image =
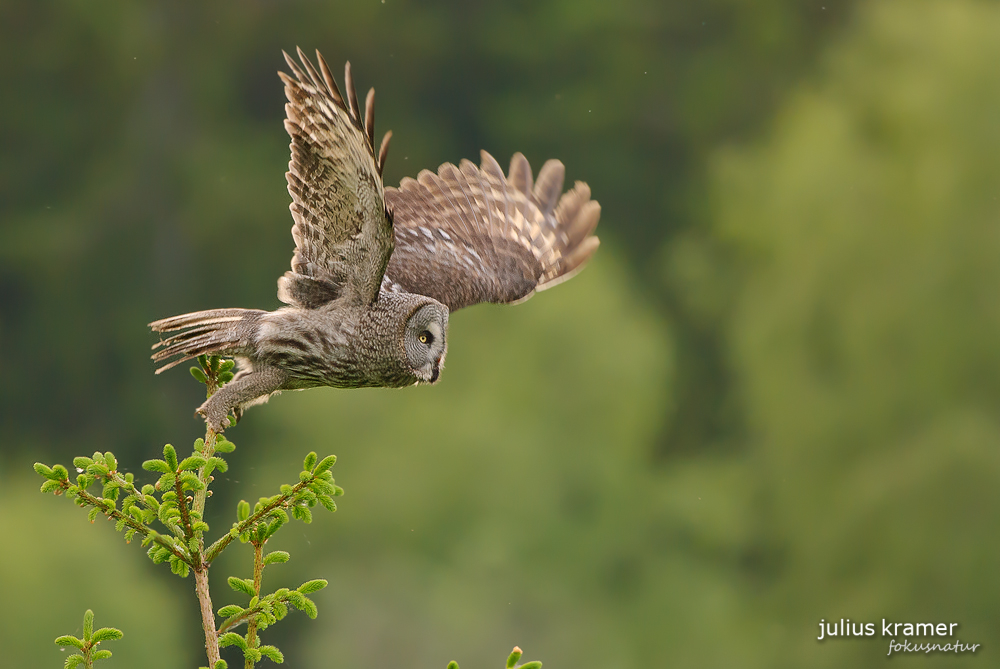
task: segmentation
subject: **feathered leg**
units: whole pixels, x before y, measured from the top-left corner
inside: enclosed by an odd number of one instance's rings
[[[259,400],[265,401],[272,394],[281,389],[288,378],[287,373],[275,367],[269,366],[238,374],[234,379],[225,385],[197,409],[197,413],[204,417],[209,428],[217,433],[222,432],[227,424],[227,416],[235,409],[238,418],[242,413],[243,409]]]

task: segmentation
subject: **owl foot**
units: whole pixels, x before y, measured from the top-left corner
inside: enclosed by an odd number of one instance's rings
[[[217,433],[221,433],[225,428],[236,424],[242,416],[245,408],[260,401],[266,401],[267,397],[278,390],[287,377],[286,373],[278,369],[266,367],[249,373],[243,373],[222,387],[198,408],[197,413],[203,417],[208,428]],[[230,414],[235,415],[235,420],[230,420]]]
[[[222,433],[229,424],[229,420],[228,411],[218,402],[213,405],[210,399],[208,400],[196,410],[196,414],[201,416],[205,420],[207,428],[218,434]]]

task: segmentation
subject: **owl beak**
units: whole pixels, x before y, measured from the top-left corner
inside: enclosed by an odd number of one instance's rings
[[[436,383],[440,375],[440,372],[443,360],[443,355],[434,361],[434,363],[431,374],[430,383],[432,384]]]

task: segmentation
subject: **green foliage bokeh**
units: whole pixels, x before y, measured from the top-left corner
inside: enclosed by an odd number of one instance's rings
[[[5,647],[3,665],[12,667],[59,666],[75,648],[54,646],[52,640],[63,633],[81,636],[81,612],[89,607],[98,610],[98,622],[106,622],[113,614],[119,627],[127,628],[125,638],[113,644],[114,657],[105,662],[106,666],[130,667],[135,666],[166,669],[193,664],[197,658],[198,629],[182,623],[183,615],[196,612],[190,601],[177,597],[172,574],[160,574],[141,554],[138,545],[125,546],[111,524],[102,518],[93,526],[87,522],[86,515],[63,499],[38,495],[37,481],[3,472],[0,494],[0,525],[6,537],[20,537],[16,548],[3,551],[0,560],[0,586],[5,604],[0,615],[0,637]]]

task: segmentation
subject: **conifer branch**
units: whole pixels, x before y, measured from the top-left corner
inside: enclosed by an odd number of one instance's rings
[[[43,486],[43,492],[52,492],[57,495],[64,494],[81,506],[91,506],[91,514],[99,513],[145,538],[141,544],[154,543],[167,551],[177,559],[190,567],[194,567],[192,557],[163,535],[118,510],[113,500],[92,495],[82,485],[69,483],[68,478],[56,479],[50,478]],[[45,476],[41,470],[48,470],[57,474],[65,469],[60,464],[50,469],[41,463],[35,463],[35,471]]]
[[[112,652],[108,650],[96,650],[103,641],[117,640],[123,638],[123,633],[115,628],[102,628],[95,631],[93,628],[94,614],[89,608],[85,613],[83,623],[83,639],[70,635],[61,636],[55,639],[55,643],[60,646],[77,648],[82,652],[67,656],[64,665],[64,669],[74,669],[81,665],[86,669],[92,669],[95,661],[112,657]]]
[[[283,492],[270,498],[263,504],[259,503],[253,514],[240,522],[234,523],[230,532],[222,537],[210,546],[205,552],[205,560],[210,563],[234,540],[245,534],[252,528],[277,511],[294,508],[300,500],[302,491],[316,485],[317,481],[326,481],[325,471],[317,475],[310,473],[308,478],[292,486],[282,486]],[[330,496],[340,495],[343,491],[339,487],[335,487]],[[281,522],[287,522],[287,515]],[[328,478],[332,483],[332,475]]]
[[[247,501],[239,501],[236,520],[228,532],[206,548],[204,536],[209,529],[203,518],[214,470],[227,471],[228,465],[220,454],[232,452],[236,446],[221,434],[208,429],[204,439],[195,440],[192,454],[180,461],[173,445],[165,444],[162,459],[146,460],[141,468],[159,475],[157,482],[136,487],[132,473],[120,474],[114,454],[95,452],[92,457],[76,457],[73,462],[79,473],[74,484],[64,466],[35,463],[34,470],[45,479],[40,491],[66,496],[88,511],[92,523],[100,513],[116,522],[116,530],[124,531],[127,543],[138,534],[154,563],[169,562],[173,572],[184,578],[192,570],[205,641],[205,649],[210,669],[226,669],[227,664],[220,656],[220,648],[237,645],[244,653],[244,669],[251,669],[265,657],[279,664],[285,658],[275,646],[261,644],[260,633],[296,608],[314,619],[318,614],[317,605],[307,596],[327,586],[326,579],[309,580],[296,589],[281,588],[271,594],[261,594],[264,567],[290,559],[285,551],[263,552],[267,541],[293,517],[309,524],[316,504],[335,512],[335,498],[343,493],[330,472],[337,459],[332,455],[320,460],[314,451],[305,456],[297,483],[282,485],[276,495],[259,499],[252,509]],[[247,605],[228,604],[217,611],[223,622],[216,630],[216,616],[209,587],[210,564],[236,539],[253,548],[253,575],[247,579],[229,577],[230,588],[249,597]],[[91,669],[94,661],[111,656],[111,651],[95,649],[101,641],[121,638],[121,632],[110,627],[93,632],[93,613],[89,610],[84,620],[84,638],[61,636],[55,641],[82,651],[67,658],[65,667]],[[191,375],[206,385],[208,397],[233,378],[233,362],[202,356]],[[517,648],[507,661],[507,669],[539,669],[539,662],[516,665],[521,653]],[[87,489],[97,482],[103,485],[102,497],[92,494]],[[161,534],[150,525],[156,520],[170,532]],[[246,622],[246,635],[233,631]]]

